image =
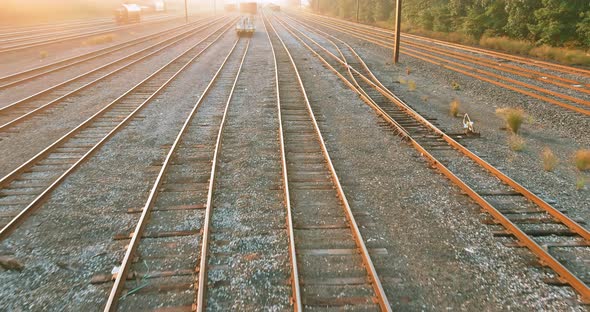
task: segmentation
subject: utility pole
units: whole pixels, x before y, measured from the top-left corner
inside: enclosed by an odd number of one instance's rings
[[[185,22],[188,23],[188,16],[187,1],[189,0],[185,0],[184,2],[185,10]]]
[[[357,3],[356,10],[356,21],[358,24],[359,20],[359,4],[360,0],[357,0],[356,5]]]
[[[320,1],[321,0],[317,0],[318,4],[318,13],[321,14]]]
[[[395,33],[393,55],[393,64],[397,64],[399,60],[400,38],[401,15],[402,5],[402,0],[396,0],[395,22]]]

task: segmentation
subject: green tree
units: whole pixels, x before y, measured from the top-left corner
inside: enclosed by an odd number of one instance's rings
[[[567,42],[571,42],[578,39],[577,29],[580,18],[580,13],[590,9],[590,2],[587,0],[542,0],[543,7],[539,8],[534,13],[536,20],[536,24],[530,26],[529,28],[539,43],[544,43],[552,45],[562,45]]]

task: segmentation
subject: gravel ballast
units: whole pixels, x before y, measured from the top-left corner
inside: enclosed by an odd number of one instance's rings
[[[374,260],[390,300],[398,309],[419,310],[461,309],[466,310],[500,310],[504,309],[525,310],[537,309],[558,310],[579,309],[567,299],[575,294],[570,289],[549,287],[540,280],[546,274],[529,266],[532,256],[523,250],[504,247],[501,240],[493,238],[492,228],[480,223],[481,214],[478,207],[465,197],[448,181],[428,168],[414,150],[401,143],[397,137],[380,129],[376,124],[379,120],[357,95],[343,86],[332,73],[321,68],[321,63],[286,32],[280,31],[295,56],[316,115],[325,117],[326,121],[320,125],[322,129],[339,175],[344,182],[344,188],[359,219],[361,230],[369,247],[387,247],[387,256],[375,256]]]
[[[228,33],[189,67],[143,110],[140,118],[132,122],[108,142],[86,163],[57,188],[45,204],[1,245],[1,254],[12,254],[25,265],[22,272],[1,272],[0,277],[0,305],[10,310],[41,310],[62,311],[64,306],[78,311],[102,309],[112,284],[92,285],[90,281],[94,274],[107,272],[120,263],[127,241],[112,241],[114,234],[125,233],[135,225],[138,215],[126,213],[127,209],[143,206],[161,163],[187,115],[222,61],[216,55],[226,55],[235,39],[232,33]]]

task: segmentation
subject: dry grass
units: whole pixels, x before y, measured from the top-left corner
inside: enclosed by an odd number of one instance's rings
[[[407,80],[401,76],[398,77],[398,82],[403,85],[405,85],[407,82]]]
[[[470,45],[476,45],[478,41],[471,37],[459,32],[442,32],[432,31],[414,27],[404,23],[402,23],[402,32],[410,33],[415,35],[419,35],[431,38],[445,41],[458,43]],[[391,23],[383,24],[376,23],[382,25],[386,28],[393,29]]]
[[[512,134],[508,139],[508,144],[511,150],[517,152],[523,151],[526,147],[526,144],[523,138],[515,134]]]
[[[502,37],[495,37],[483,36],[479,41],[468,35],[458,32],[449,32],[451,33],[431,31],[427,30],[402,22],[402,32],[406,32],[412,34],[445,41],[474,46],[480,46],[484,48],[492,49],[508,53],[517,54],[536,57],[544,60],[555,61],[569,65],[583,65],[590,66],[590,50],[586,51],[569,47],[551,47],[546,45],[535,47],[534,42],[509,38],[504,36]],[[389,21],[378,21],[373,24],[382,28],[393,29],[393,24]]]
[[[427,103],[429,100],[429,96],[422,96],[422,101]]]
[[[409,80],[408,83],[408,90],[411,91],[415,91],[416,89],[416,82],[413,80]]]
[[[567,48],[553,47],[542,45],[544,46],[537,47],[530,50],[529,54],[542,59],[558,61],[558,62],[570,65],[590,65],[590,51],[585,51],[574,49]]]
[[[107,35],[102,35],[91,37],[86,40],[82,42],[82,45],[87,46],[94,45],[98,45],[112,42],[115,40],[116,36],[113,34],[105,34]]]
[[[460,90],[461,90],[461,86],[455,81],[452,81],[451,84],[452,89],[457,91]]]
[[[496,114],[502,117],[506,122],[506,126],[513,134],[517,134],[522,125],[527,117],[527,115],[523,109],[517,108],[500,108],[496,110]]]
[[[40,59],[44,59],[48,57],[49,53],[47,51],[43,50],[44,51],[40,51],[39,55]]]
[[[412,72],[410,67],[407,67],[406,70],[406,74],[409,76],[411,73]]]
[[[451,116],[456,117],[458,117],[457,116],[459,112],[460,105],[460,101],[456,99],[452,101],[449,106],[449,112]]]
[[[581,190],[584,189],[586,181],[584,176],[580,175],[579,175],[576,180],[576,188],[577,190]]]
[[[541,157],[543,165],[543,169],[546,171],[550,172],[554,170],[558,163],[558,160],[556,156],[550,148],[546,147],[541,153]]]
[[[534,47],[533,43],[527,41],[511,39],[507,37],[489,37],[485,36],[480,39],[479,44],[481,47],[497,50],[499,50],[515,54],[527,55]]]
[[[578,150],[574,155],[574,161],[576,168],[580,171],[585,171],[590,170],[590,150]]]

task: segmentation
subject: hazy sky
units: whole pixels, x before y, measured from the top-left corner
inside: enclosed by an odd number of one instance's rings
[[[17,24],[43,22],[57,20],[83,18],[94,16],[103,16],[110,15],[113,8],[125,0],[0,0],[0,24]],[[202,9],[209,10],[213,7],[213,0],[187,0],[192,12]],[[184,0],[166,0],[168,7],[172,9],[177,8],[180,10],[184,7]],[[216,0],[217,9],[220,11],[225,3],[252,2],[247,0],[243,1],[239,0]],[[284,0],[260,0],[261,3],[275,3],[281,5],[285,4]],[[133,0],[126,0],[132,3]]]

